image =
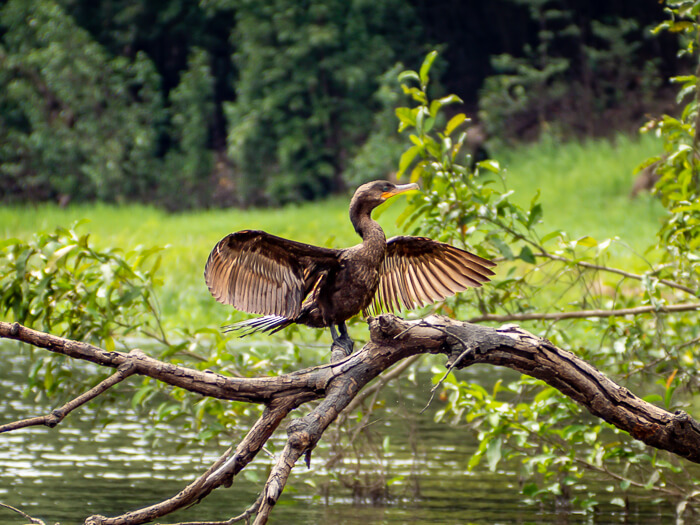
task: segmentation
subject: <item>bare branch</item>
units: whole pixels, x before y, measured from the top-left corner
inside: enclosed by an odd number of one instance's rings
[[[616,317],[649,313],[662,314],[700,310],[700,303],[683,303],[685,304],[667,305],[652,305],[630,308],[626,308],[607,310],[585,310],[565,312],[545,313],[503,314],[504,315],[489,314],[478,316],[470,319],[469,322],[475,323],[486,322],[504,322],[538,320],[561,320],[579,318],[593,318]]]
[[[295,396],[299,391],[314,392],[311,398],[301,402],[317,398],[317,392],[323,389],[324,383],[332,379],[331,364],[322,369],[312,369],[287,375],[283,383],[278,377],[244,378],[231,377],[209,371],[200,371],[159,361],[148,356],[140,350],[134,350],[128,353],[114,351],[110,352],[89,344],[70,340],[26,328],[17,323],[0,322],[0,337],[17,340],[73,358],[92,362],[102,366],[116,368],[130,361],[135,365],[134,374],[146,376],[201,395],[221,399],[265,404],[271,402],[274,397]]]
[[[0,502],[0,506],[8,509],[20,515],[24,518],[31,521],[32,524],[41,525],[45,525],[45,523],[42,519],[34,518],[22,511],[14,507]]]
[[[131,375],[135,372],[135,368],[132,362],[126,362],[118,367],[117,371],[113,375],[99,383],[98,385],[59,408],[54,410],[49,414],[2,425],[0,425],[0,433],[11,431],[25,427],[43,425],[52,428],[61,422],[70,412],[95,398],[113,386],[119,383]]]
[[[590,269],[598,270],[616,274],[636,280],[643,280],[645,275],[636,274],[615,268],[605,266],[591,263],[584,261],[573,261],[564,257],[552,254],[545,251],[543,251],[534,255],[541,257],[559,261]],[[672,288],[674,288],[697,296],[698,291],[687,286],[665,279],[659,279],[658,282]],[[655,274],[658,270],[656,270],[650,274]]]
[[[671,413],[643,400],[615,383],[593,367],[570,352],[558,348],[545,339],[539,338],[511,324],[497,329],[455,321],[445,317],[432,316],[420,321],[424,325],[412,331],[410,339],[401,343],[412,345],[419,343],[430,353],[446,353],[449,357],[448,366],[464,352],[462,343],[448,334],[453,334],[475,346],[476,350],[467,354],[456,368],[461,368],[478,363],[486,363],[510,368],[542,380],[585,407],[594,415],[627,432],[634,438],[656,448],[666,450],[696,463],[700,463],[700,424],[683,411]],[[382,338],[389,343],[395,334],[400,333],[416,322],[403,321],[393,316],[384,315],[370,321],[373,343],[377,344]]]

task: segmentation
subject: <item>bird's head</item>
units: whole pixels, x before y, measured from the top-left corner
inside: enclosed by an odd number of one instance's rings
[[[356,191],[352,200],[353,203],[361,203],[365,209],[372,209],[381,204],[393,196],[413,190],[419,190],[418,184],[412,183],[408,184],[398,185],[388,181],[374,181],[362,185]]]

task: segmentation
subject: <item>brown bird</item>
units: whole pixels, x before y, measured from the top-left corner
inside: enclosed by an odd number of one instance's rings
[[[363,242],[347,249],[323,248],[278,237],[262,231],[245,230],[230,234],[217,243],[209,256],[204,273],[206,283],[215,300],[243,311],[265,316],[230,325],[229,329],[242,331],[244,336],[257,331],[273,333],[294,323],[317,327],[330,327],[332,338],[349,356],[353,348],[353,342],[348,335],[345,321],[361,312],[394,311],[403,307],[411,309],[442,300],[469,287],[479,287],[494,274],[489,268],[495,266],[493,262],[447,244],[422,237],[398,236],[387,240],[381,226],[371,218],[372,210],[391,197],[410,190],[419,189],[417,184],[396,185],[387,181],[376,181],[362,185],[356,191],[350,203],[350,220]]]

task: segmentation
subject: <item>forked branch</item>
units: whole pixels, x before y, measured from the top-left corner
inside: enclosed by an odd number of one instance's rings
[[[133,525],[148,522],[199,501],[217,487],[230,485],[237,474],[254,458],[291,410],[313,400],[323,400],[306,415],[292,420],[287,426],[288,440],[269,476],[258,502],[240,516],[221,523],[231,523],[256,512],[255,524],[265,523],[284,489],[292,469],[301,456],[310,461],[312,451],[326,430],[355,399],[367,384],[394,364],[415,355],[429,353],[447,355],[447,367],[459,369],[479,363],[504,366],[542,380],[586,407],[589,411],[651,446],[668,451],[700,464],[700,425],[685,412],[670,413],[646,402],[612,381],[593,367],[574,355],[513,325],[507,325],[497,329],[456,321],[445,317],[431,316],[419,321],[405,321],[392,315],[383,315],[369,320],[371,339],[361,350],[341,360],[277,377],[263,378],[233,378],[210,372],[202,372],[161,362],[135,350],[129,353],[108,352],[93,346],[45,334],[14,324],[0,322],[0,337],[15,339],[58,353],[154,378],[202,395],[264,404],[266,409],[233,453],[229,450],[203,474],[174,497],[146,508],[133,511],[117,517],[91,516],[84,522],[91,525]]]

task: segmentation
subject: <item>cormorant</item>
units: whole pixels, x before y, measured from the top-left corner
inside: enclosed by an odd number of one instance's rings
[[[214,298],[239,310],[264,316],[232,325],[230,329],[243,331],[243,335],[258,331],[273,333],[294,323],[317,327],[330,327],[333,342],[342,347],[348,355],[352,352],[353,342],[348,335],[345,321],[359,313],[391,311],[404,307],[410,309],[441,300],[469,287],[479,287],[494,274],[489,268],[495,266],[493,262],[452,246],[423,237],[397,236],[387,240],[381,226],[371,218],[372,210],[391,197],[420,187],[416,184],[396,185],[387,181],[375,181],[359,186],[350,203],[350,220],[363,242],[355,246],[343,249],[324,248],[289,240],[256,230],[245,230],[230,234],[217,243],[208,258],[204,273],[206,283]]]

